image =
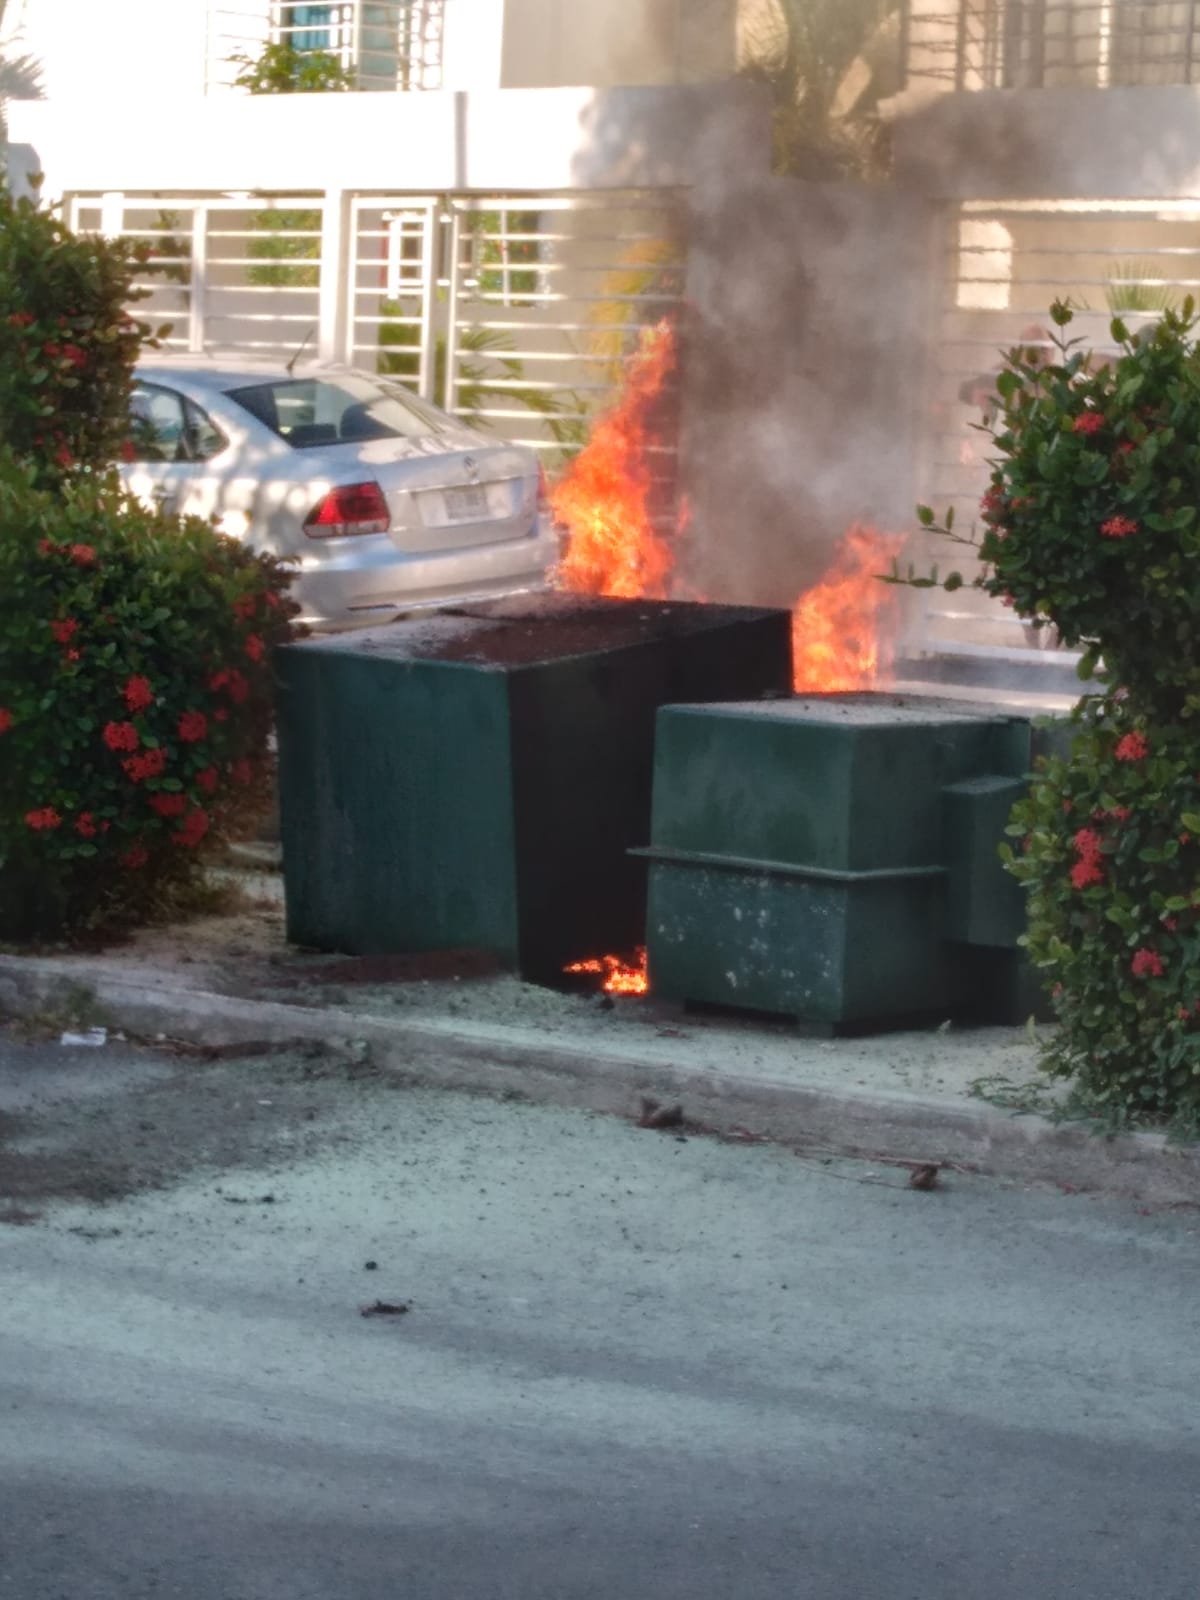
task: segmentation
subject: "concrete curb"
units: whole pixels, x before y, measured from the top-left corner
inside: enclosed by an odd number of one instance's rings
[[[1057,1124],[1035,1116],[1016,1117],[983,1104],[966,1106],[925,1096],[807,1086],[744,1073],[724,1076],[681,1059],[652,1065],[601,1047],[584,1052],[554,1043],[536,1048],[504,1038],[504,1029],[471,1029],[293,1004],[243,999],[162,981],[132,979],[113,972],[111,963],[0,955],[0,1016],[24,1017],[50,1012],[85,995],[108,1026],[141,1038],[167,1038],[222,1048],[311,1044],[364,1050],[373,1064],[418,1085],[454,1089],[627,1116],[637,1111],[640,1094],[682,1104],[689,1125],[722,1135],[757,1136],[800,1148],[887,1160],[945,1162],[1014,1181],[1041,1182],[1128,1197],[1158,1205],[1200,1204],[1200,1149],[1170,1146],[1162,1135],[1141,1133],[1101,1139],[1079,1125]]]

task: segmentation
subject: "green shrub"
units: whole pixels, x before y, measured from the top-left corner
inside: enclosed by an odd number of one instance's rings
[[[1075,1078],[1077,1102],[1113,1127],[1153,1118],[1179,1121],[1193,1131],[1200,1127],[1200,778],[1195,732],[1186,726],[1150,726],[1131,709],[1128,700],[1094,696],[1080,705],[1071,756],[1042,764],[1028,798],[1015,808],[1009,832],[1019,843],[1004,850],[1010,869],[1028,890],[1028,952],[1051,988],[1059,1023],[1043,1061],[1053,1076]]]
[[[0,456],[0,938],[68,937],[138,922],[179,888],[195,882],[208,851],[241,821],[260,793],[272,713],[271,647],[288,638],[296,608],[285,593],[291,576],[274,558],[256,555],[199,519],[170,519],[145,511],[108,477],[84,474],[53,493],[35,485],[36,469]]]
[[[1080,675],[1088,676],[1102,659],[1107,674],[1158,719],[1191,718],[1200,708],[1200,522],[1196,505],[1200,477],[1200,362],[1191,300],[1178,312],[1167,310],[1155,325],[1132,334],[1118,318],[1111,325],[1120,355],[1100,363],[1060,331],[1054,361],[1025,346],[1009,352],[996,385],[1001,405],[990,426],[996,455],[981,513],[984,530],[977,547],[985,568],[976,583],[1030,621],[1055,625],[1065,644],[1085,650]],[[1073,319],[1070,307],[1059,303],[1050,312],[1057,329],[1065,330]],[[961,543],[976,544],[944,523],[939,530]],[[931,509],[918,510],[924,525],[938,528]],[[943,583],[953,589],[963,581],[954,573]]]
[[[256,58],[239,52],[228,59],[241,69],[233,80],[234,85],[256,95],[288,93],[342,92],[356,88],[356,78],[353,71],[343,66],[338,56],[328,51],[298,49],[291,41],[267,44]]]
[[[1117,356],[1097,360],[1068,336],[1072,308],[1053,305],[1055,355],[1024,346],[1009,352],[997,382],[998,408],[990,426],[995,450],[990,484],[981,508],[983,535],[962,536],[925,506],[917,510],[922,524],[976,549],[984,564],[974,582],[1034,624],[1055,626],[1066,645],[1082,647],[1081,678],[1103,668],[1107,691],[1080,701],[1071,755],[1043,763],[1012,823],[1022,845],[1007,856],[1010,869],[1028,891],[1027,950],[1052,988],[1059,1025],[1043,1056],[1050,1073],[1075,1079],[1076,1100],[1112,1126],[1162,1120],[1200,1131],[1200,483],[1200,360],[1191,299],[1135,334],[1118,318],[1110,325]],[[953,589],[964,581],[956,572],[942,582]]]
[[[104,469],[114,460],[127,433],[132,372],[142,341],[150,330],[127,314],[126,304],[140,297],[132,285],[135,263],[146,251],[127,242],[73,234],[53,213],[0,191],[0,440],[34,467],[38,483],[55,486],[79,468]]]

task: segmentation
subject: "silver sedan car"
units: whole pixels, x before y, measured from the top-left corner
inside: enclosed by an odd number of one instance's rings
[[[138,498],[167,512],[214,518],[221,530],[263,551],[296,560],[295,597],[302,607],[301,621],[322,630],[372,624],[411,610],[543,589],[561,550],[548,510],[543,474],[533,451],[489,438],[414,397],[399,384],[346,368],[307,366],[296,370],[235,358],[148,358],[137,366],[130,432],[118,467],[124,483]]]

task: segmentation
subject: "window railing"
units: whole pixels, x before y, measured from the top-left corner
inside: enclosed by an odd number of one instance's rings
[[[295,52],[332,58],[355,89],[385,91],[438,89],[442,86],[442,49],[445,0],[288,0],[230,0],[229,4],[211,3],[208,24],[207,85],[210,91],[234,90],[247,61],[259,61],[269,46],[289,45]]]
[[[903,54],[908,83],[933,83],[958,90],[1068,86],[1103,87],[1200,83],[1200,0],[905,0],[903,15]]]

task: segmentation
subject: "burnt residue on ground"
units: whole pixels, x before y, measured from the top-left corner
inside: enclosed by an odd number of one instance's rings
[[[120,1043],[93,1050],[73,1050],[52,1040],[19,1039],[13,1029],[0,1027],[0,1107],[0,1157],[0,1223],[27,1224],[51,1201],[111,1202],[145,1191],[167,1188],[198,1171],[266,1173],[318,1152],[341,1141],[347,1082],[376,1082],[383,1088],[401,1088],[403,1079],[379,1073],[360,1051],[331,1047],[217,1056],[164,1042],[151,1047]]]

